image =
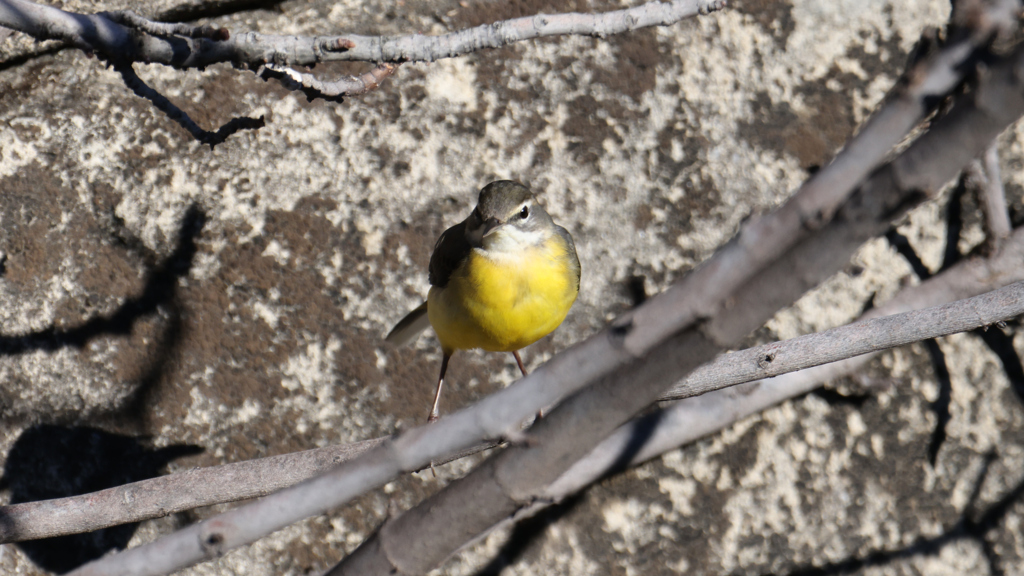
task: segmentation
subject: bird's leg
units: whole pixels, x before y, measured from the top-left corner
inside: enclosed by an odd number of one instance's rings
[[[432,409],[428,418],[428,423],[434,423],[439,417],[439,401],[443,387],[444,379],[448,364],[451,354],[447,352],[443,352],[443,356],[435,397],[433,404]]]
[[[527,376],[527,372],[525,368],[522,360],[519,354],[518,350],[512,352],[513,355],[523,376]]]
[[[523,376],[527,376],[527,372],[525,368],[522,360],[519,354],[518,350],[512,352],[513,355],[516,361]],[[536,416],[536,420],[542,419],[543,415],[543,409],[538,411]]]

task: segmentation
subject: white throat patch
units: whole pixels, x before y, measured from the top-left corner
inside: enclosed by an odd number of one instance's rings
[[[482,239],[483,249],[487,256],[493,258],[504,258],[520,256],[525,250],[542,245],[550,234],[544,231],[526,231],[510,225],[504,225]]]

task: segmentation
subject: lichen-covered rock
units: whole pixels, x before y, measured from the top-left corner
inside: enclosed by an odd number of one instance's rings
[[[379,436],[424,423],[441,354],[431,334],[402,350],[386,346],[381,335],[427,294],[426,266],[436,236],[471,211],[479,187],[499,177],[526,182],[575,238],[584,273],[580,297],[562,328],[524,353],[534,367],[631,306],[630,284],[657,293],[685,274],[734,234],[744,217],[775,207],[849,138],[891,88],[922,29],[943,23],[950,8],[945,0],[892,1],[736,0],[724,11],[675,25],[601,39],[574,37],[540,40],[435,63],[405,65],[377,91],[337,104],[314,102],[225,65],[185,72],[137,65],[141,77],[210,129],[237,115],[267,116],[266,128],[237,134],[211,151],[126,88],[117,73],[76,51],[0,36],[0,455],[34,425],[86,426],[141,438],[152,448],[200,445],[204,452],[174,461],[171,470],[225,463]],[[950,422],[934,466],[928,460],[940,379],[923,344],[888,353],[868,376],[894,385],[874,397],[828,391],[794,400],[610,480],[514,529],[496,533],[447,562],[443,573],[568,574],[697,574],[832,573],[842,567],[864,574],[1010,573],[1024,569],[1020,511],[1002,500],[1022,486],[1024,411],[997,357],[973,334],[940,340],[952,386]],[[232,30],[287,34],[435,34],[520,15],[619,8],[613,1],[314,1],[274,4],[203,0],[64,2],[64,9],[88,12],[126,8],[148,15],[205,17]],[[472,466],[472,458],[398,480],[328,515],[312,518],[183,574],[305,574],[325,568],[359,544],[394,507],[405,509]],[[912,271],[883,240],[866,244],[848,268],[774,318],[752,341],[789,337],[846,323],[869,302],[892,296]],[[453,358],[442,408],[450,412],[512,382],[518,373],[511,356],[468,351]],[[941,263],[945,240],[941,203],[917,209],[900,228],[934,271]],[[1005,134],[1001,148],[1010,197],[1020,210],[1024,134]],[[223,509],[217,506],[141,524],[130,543],[139,544]],[[16,546],[3,545],[0,573],[43,574]],[[364,71],[365,64],[317,66],[326,75]],[[979,218],[967,215],[966,244],[980,243]]]

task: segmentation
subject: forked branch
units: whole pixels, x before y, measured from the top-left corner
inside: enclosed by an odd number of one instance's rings
[[[31,35],[38,40],[58,39],[89,53],[94,53],[115,66],[134,93],[149,100],[200,142],[214,147],[238,131],[263,127],[263,118],[236,118],[212,133],[199,127],[186,113],[139,80],[131,65],[137,62],[164,64],[178,69],[201,68],[224,62],[254,71],[263,79],[275,78],[288,89],[303,92],[310,101],[319,98],[334,102],[375,89],[404,62],[428,62],[543,37],[571,35],[609,36],[653,26],[670,25],[684,19],[724,8],[726,0],[676,0],[668,3],[652,2],[636,7],[599,14],[569,13],[518,18],[436,36],[417,35],[390,37],[352,35],[304,37],[247,32],[231,34],[225,27],[155,22],[128,11],[105,12],[89,15],[70,12],[24,0],[0,0],[0,25]],[[377,66],[364,74],[327,80],[294,69],[332,61],[363,61]]]

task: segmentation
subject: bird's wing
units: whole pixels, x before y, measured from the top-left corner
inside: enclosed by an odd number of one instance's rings
[[[429,267],[429,281],[432,286],[443,288],[447,285],[452,274],[470,254],[472,248],[467,239],[465,233],[466,220],[447,229],[438,239],[431,257]]]
[[[574,275],[577,292],[579,289],[579,285],[581,274],[581,266],[576,251],[574,242],[569,232],[561,226],[555,225],[555,230],[563,239],[567,246],[567,254],[570,258],[570,265]]]
[[[428,304],[425,302],[409,313],[390,331],[386,337],[386,341],[397,346],[402,346],[413,340],[418,334],[430,325],[428,315]]]

